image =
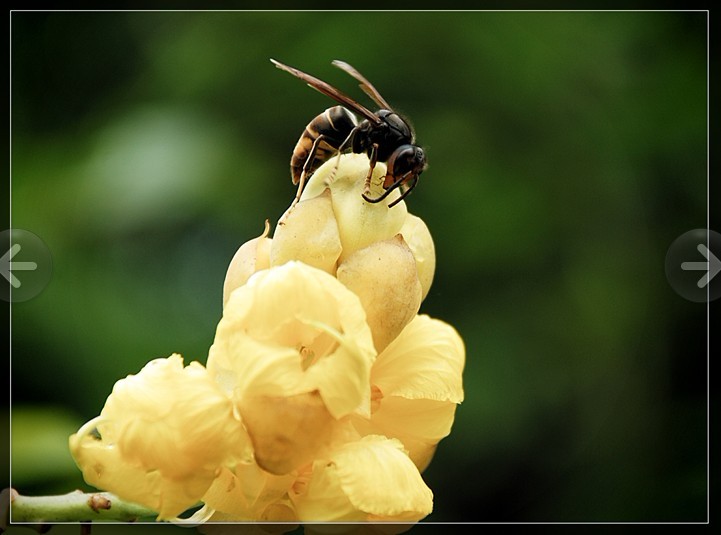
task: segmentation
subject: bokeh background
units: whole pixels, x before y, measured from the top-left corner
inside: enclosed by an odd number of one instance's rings
[[[177,352],[204,363],[221,311],[221,289],[226,266],[239,244],[261,233],[266,217],[275,223],[294,195],[287,166],[292,149],[306,122],[334,103],[270,64],[271,57],[308,71],[366,102],[352,79],[329,64],[336,57],[354,64],[414,125],[431,164],[408,201],[410,211],[424,218],[436,239],[438,266],[434,285],[421,310],[455,325],[467,343],[466,400],[458,409],[455,425],[424,477],[436,496],[429,522],[705,521],[707,510],[706,306],[682,300],[665,281],[664,258],[671,241],[688,230],[707,226],[706,12],[282,12],[14,13],[11,17],[12,73],[12,226],[32,231],[44,240],[53,254],[54,278],[41,295],[12,308],[12,484],[23,494],[63,493],[84,484],[67,451],[67,436],[100,410],[115,381],[140,369],[148,360]]]

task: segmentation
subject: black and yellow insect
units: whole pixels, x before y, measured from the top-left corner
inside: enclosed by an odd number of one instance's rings
[[[304,81],[311,87],[342,104],[327,109],[309,122],[294,149],[290,164],[293,183],[299,186],[295,200],[299,199],[307,179],[320,165],[335,155],[348,151],[367,154],[370,160],[370,166],[365,182],[363,197],[367,202],[377,203],[383,200],[395,189],[400,188],[402,194],[388,206],[391,207],[398,203],[416,186],[419,177],[427,165],[424,150],[415,144],[415,135],[408,121],[395,112],[375,88],[364,76],[349,64],[338,60],[332,61],[333,65],[343,70],[360,82],[360,88],[381,108],[375,113],[327,83],[301,71],[271,59],[277,67],[290,73]],[[378,161],[386,163],[387,171],[383,181],[384,192],[376,198],[370,197],[370,185],[373,171]],[[364,119],[359,123],[353,113]]]

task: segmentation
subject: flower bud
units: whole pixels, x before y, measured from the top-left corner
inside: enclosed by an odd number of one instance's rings
[[[270,265],[275,266],[281,265],[291,260],[297,260],[331,274],[335,274],[337,260],[341,253],[341,244],[338,228],[332,207],[330,190],[326,190],[316,197],[302,201],[291,207],[281,219],[275,231],[270,252]]]
[[[327,187],[331,189],[333,209],[337,223],[342,246],[341,261],[354,252],[377,241],[389,239],[399,232],[406,218],[407,208],[403,200],[391,209],[387,205],[397,198],[400,193],[395,191],[380,203],[369,203],[363,199],[364,186],[369,167],[369,159],[363,154],[342,154],[339,162],[334,158],[328,161],[315,172],[303,194],[302,199],[315,197]],[[371,195],[376,198],[384,191],[380,185],[386,173],[385,164],[378,162],[374,170],[371,183]]]
[[[229,265],[224,283],[223,292],[223,305],[225,306],[233,290],[245,284],[251,275],[258,271],[270,267],[270,253],[272,240],[267,238],[269,231],[269,224],[266,219],[264,232],[260,236],[245,243],[237,250]]]
[[[354,253],[338,266],[337,277],[342,283],[359,297],[366,313],[368,325],[370,326],[376,350],[380,353],[403,329],[415,316],[420,306],[422,289],[418,278],[415,258],[402,236],[399,234],[391,239],[377,242]]]
[[[409,213],[400,232],[408,245],[416,261],[418,276],[422,289],[422,301],[428,295],[434,276],[436,261],[435,250],[433,240],[428,228],[422,219],[414,215]]]

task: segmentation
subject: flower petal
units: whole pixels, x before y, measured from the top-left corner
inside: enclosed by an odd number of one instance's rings
[[[219,475],[203,497],[203,502],[220,514],[212,516],[211,521],[219,521],[222,514],[223,520],[234,521],[257,521],[262,519],[268,508],[276,504],[284,504],[288,501],[286,495],[295,479],[295,475],[278,476],[272,475],[264,471],[253,462],[240,462],[231,469],[224,467]],[[268,520],[282,520],[277,517]],[[288,522],[295,519],[289,517]]]
[[[299,492],[291,495],[301,520],[306,521],[329,521],[394,520],[415,522],[432,511],[432,492],[425,484],[418,471],[404,451],[400,442],[378,436],[369,436],[357,441],[342,445],[331,453],[326,460],[320,460],[314,463],[312,476],[306,487]]]
[[[451,402],[421,399],[410,399],[394,396],[383,397],[370,419],[353,416],[352,421],[354,426],[361,435],[368,435],[377,434],[400,440],[407,451],[411,459],[421,472],[428,466],[437,446],[438,442],[449,434],[454,420],[457,405]]]
[[[299,393],[302,370],[299,354],[296,349],[257,341],[240,330],[234,331],[227,324],[217,330],[215,343],[210,348],[208,360],[208,371],[228,395],[232,396],[236,404],[240,404],[244,397],[261,395],[278,396]]]
[[[159,512],[159,519],[173,518],[197,502],[212,482],[212,478],[194,478],[182,481],[164,477],[158,470],[149,470],[142,465],[129,462],[118,448],[108,446],[90,436],[75,434],[70,437],[70,448],[76,462],[81,469],[86,482],[96,488],[108,490],[123,499],[144,505]]]
[[[463,397],[462,374],[465,362],[465,350],[463,342],[455,329],[446,323],[423,314],[415,317],[377,359],[372,370],[371,382],[380,389],[384,397],[398,396],[410,399],[424,399],[462,403]]]
[[[335,421],[317,391],[291,396],[277,397],[261,396],[244,398],[240,408],[240,412],[252,441],[258,465],[270,473],[280,475],[287,474],[297,467],[312,462],[318,451],[328,445],[334,428]]]

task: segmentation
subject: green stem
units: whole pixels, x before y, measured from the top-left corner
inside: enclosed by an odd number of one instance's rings
[[[13,489],[4,489],[2,493],[0,504],[0,533],[7,527],[8,522],[42,524],[65,522],[110,521],[130,522],[142,517],[149,517],[153,519],[157,516],[157,512],[142,506],[122,500],[113,494],[105,492],[89,493],[84,493],[78,490],[63,495],[34,497],[20,495]],[[8,512],[4,509],[9,505]]]

